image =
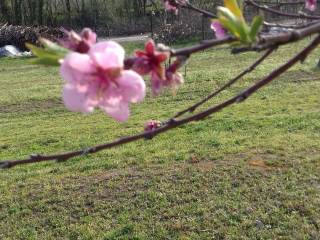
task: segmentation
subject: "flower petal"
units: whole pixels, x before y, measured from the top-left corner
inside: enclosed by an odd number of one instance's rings
[[[89,83],[91,78],[91,73],[95,72],[95,68],[92,63],[89,56],[85,54],[73,53],[71,53],[64,59],[60,68],[60,73],[63,79],[67,82],[71,82],[75,84],[79,84],[83,85]]]
[[[81,37],[90,45],[95,44],[97,41],[97,34],[90,29],[88,28],[84,28],[86,29],[83,29],[81,33]]]
[[[118,90],[119,90],[123,100],[126,101],[130,102],[135,103],[139,102],[143,100],[146,94],[146,88],[145,83],[141,76],[135,72],[130,70],[126,71],[123,71],[120,77],[116,79],[116,80],[118,84]]]
[[[316,10],[316,6],[317,2],[316,0],[306,0],[306,6],[305,6],[308,10],[313,11],[315,11]]]
[[[71,84],[66,84],[63,89],[63,100],[66,107],[71,111],[77,112],[88,113],[92,112],[94,109],[93,103],[92,105],[88,97],[86,92],[82,92],[77,89],[77,87]]]
[[[159,53],[155,55],[156,58],[159,63],[160,61],[160,63],[165,61],[169,58],[169,54],[167,53]]]
[[[221,39],[225,37],[226,37],[226,32],[222,25],[219,21],[213,21],[211,24],[211,28],[215,33],[217,39]]]
[[[89,55],[85,54],[82,54],[74,52],[67,55],[63,62],[63,64],[66,64],[73,69],[82,73],[90,73],[94,71],[94,68],[92,60],[91,60]]]
[[[117,43],[113,41],[103,41],[105,42],[100,42],[93,45],[90,50],[89,54],[94,62],[95,62],[95,64],[104,69],[115,68],[122,68],[124,63],[125,53],[124,49]]]
[[[145,45],[145,50],[147,54],[153,55],[155,51],[155,44],[153,40],[151,39],[147,41]]]
[[[152,72],[151,75],[151,83],[152,93],[155,95],[159,95],[163,87],[163,81],[156,72]]]
[[[103,110],[113,118],[120,122],[122,122],[126,121],[129,117],[130,113],[129,108],[129,106],[127,102],[122,102],[115,106],[114,106],[106,104],[102,105],[100,105],[100,108]]]

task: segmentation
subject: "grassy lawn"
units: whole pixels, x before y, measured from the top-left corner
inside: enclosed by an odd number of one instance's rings
[[[20,167],[0,172],[0,239],[311,239],[320,239],[320,74],[314,69],[320,54],[319,48],[301,65],[297,65],[276,81],[244,102],[227,109],[200,122],[190,124],[148,141],[140,141],[90,156],[77,158],[64,163],[45,163]],[[259,55],[255,53],[247,53],[236,56],[230,55],[228,50],[222,48],[195,55],[190,61],[184,86],[174,96],[169,92],[158,98],[152,98],[149,92],[145,102],[131,107],[132,115],[128,123],[120,124],[98,111],[88,116],[66,111],[61,101],[62,80],[58,77],[58,68],[43,68],[29,64],[27,59],[0,59],[0,159],[14,159],[26,157],[31,153],[51,153],[68,151],[106,142],[116,138],[141,131],[147,119],[165,119],[194,102],[202,98],[253,62]],[[240,83],[206,105],[211,105],[234,94],[263,76],[287,59],[307,42],[301,42],[280,49],[253,73],[245,77]],[[129,52],[137,46],[131,44],[127,46]]]

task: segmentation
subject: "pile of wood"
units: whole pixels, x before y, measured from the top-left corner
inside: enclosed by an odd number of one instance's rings
[[[0,25],[0,47],[7,45],[13,45],[22,51],[27,50],[24,43],[38,44],[38,38],[41,37],[49,39],[54,41],[55,40],[63,37],[63,34],[58,28],[38,27],[17,26],[5,24]]]

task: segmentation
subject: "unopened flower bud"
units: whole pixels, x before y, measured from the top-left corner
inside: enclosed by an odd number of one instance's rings
[[[61,40],[60,39],[60,44],[64,47],[79,53],[87,53],[92,45],[96,43],[97,39],[97,35],[91,29],[87,28],[83,29],[83,31],[79,34],[73,31],[68,31],[62,28],[61,30],[65,33],[66,37],[65,39]]]
[[[144,129],[146,132],[151,131],[153,131],[159,128],[159,126],[160,128],[162,123],[160,121],[156,120],[150,120],[146,122]]]

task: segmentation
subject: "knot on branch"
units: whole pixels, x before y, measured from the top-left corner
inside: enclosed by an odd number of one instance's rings
[[[151,139],[156,135],[155,130],[156,130],[165,124],[160,121],[156,120],[150,120],[148,121],[147,121],[144,128],[145,134],[144,138],[147,140],[150,140]]]

